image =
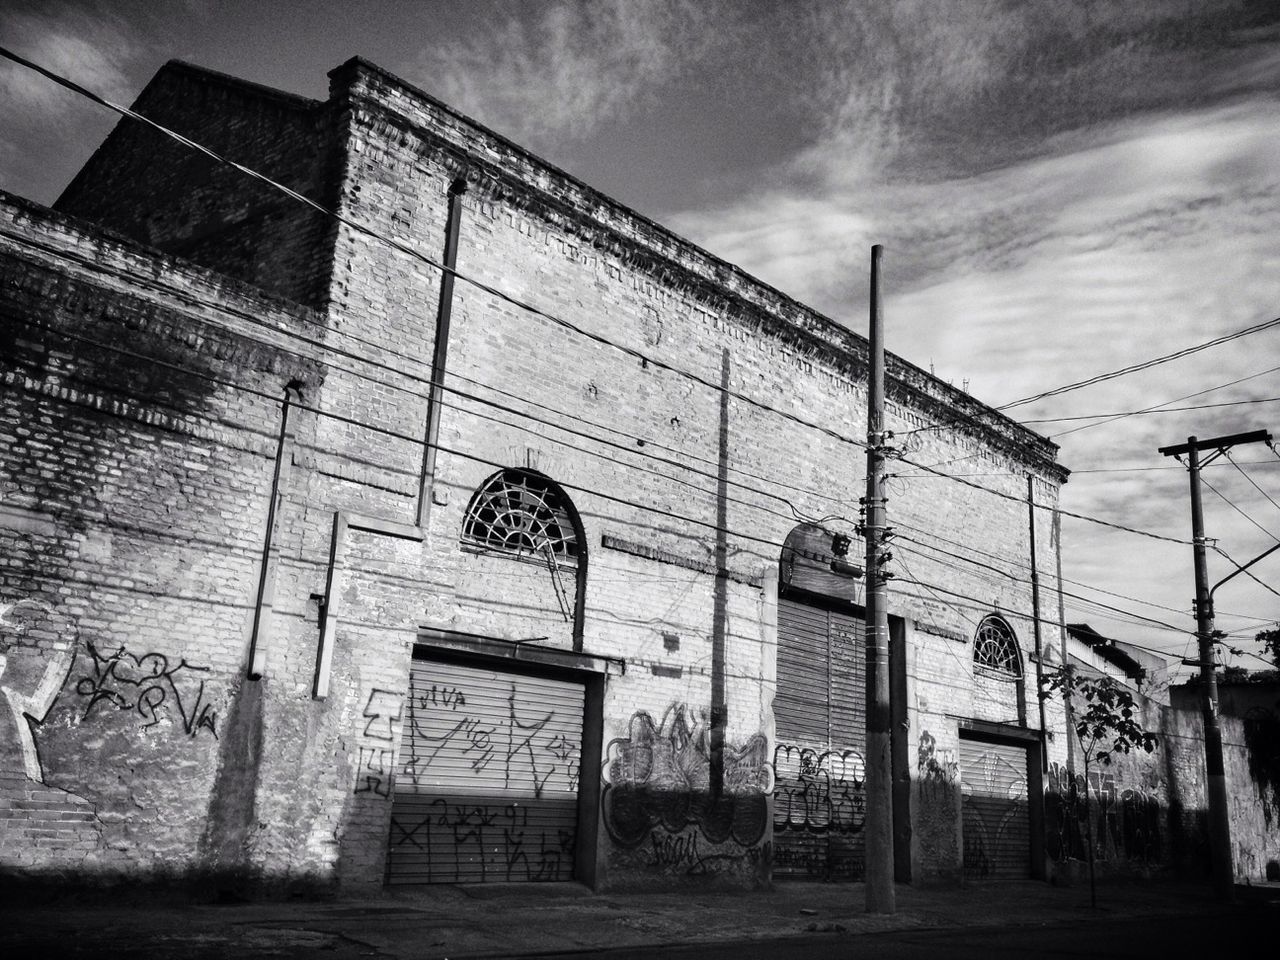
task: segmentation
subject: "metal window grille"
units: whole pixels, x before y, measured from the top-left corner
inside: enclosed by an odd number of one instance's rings
[[[575,564],[579,549],[568,502],[545,477],[517,470],[504,470],[488,479],[474,495],[468,507],[463,524],[463,541],[538,560]]]
[[[985,672],[1007,679],[1015,679],[1021,676],[1021,662],[1020,649],[1012,630],[1004,620],[996,616],[987,616],[978,626],[974,644],[974,663]]]

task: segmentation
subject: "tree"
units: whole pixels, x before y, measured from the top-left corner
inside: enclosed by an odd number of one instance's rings
[[[1090,766],[1111,764],[1115,756],[1139,748],[1150,754],[1157,747],[1158,737],[1143,727],[1133,693],[1110,676],[1083,674],[1070,664],[1063,664],[1044,676],[1041,697],[1046,698],[1060,691],[1068,706],[1068,713],[1081,747],[1085,778],[1087,837],[1091,906],[1096,907],[1095,853],[1092,817],[1088,814]]]
[[[1277,668],[1280,669],[1280,625],[1271,629],[1262,631],[1256,635],[1255,639],[1263,645],[1264,655],[1270,658]]]

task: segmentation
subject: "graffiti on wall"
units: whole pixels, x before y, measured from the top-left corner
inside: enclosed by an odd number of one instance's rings
[[[1248,710],[1243,720],[1243,732],[1248,758],[1248,769],[1256,788],[1266,829],[1271,830],[1274,823],[1280,820],[1280,701],[1272,710],[1254,706]]]
[[[456,768],[443,768],[439,759],[461,757],[471,774],[488,777],[495,770],[501,770],[504,790],[527,785],[539,799],[550,780],[565,780],[567,790],[576,791],[579,773],[579,747],[559,732],[548,728],[556,717],[556,710],[532,709],[520,698],[515,684],[511,684],[504,717],[468,711],[465,693],[452,687],[447,698],[433,686],[425,693],[410,689],[414,704],[411,723],[413,735],[407,739],[407,757],[399,773],[414,786],[432,785],[435,773],[447,779]],[[448,723],[432,722],[431,718],[442,711],[449,714]]]
[[[424,882],[484,881],[556,881],[572,879],[576,838],[574,829],[540,827],[528,804],[465,803],[436,798],[430,802],[428,812],[420,817],[393,817],[391,823],[391,857],[420,853]]]
[[[1162,856],[1160,803],[1156,796],[1146,789],[1119,786],[1112,770],[1090,770],[1087,784],[1083,774],[1073,774],[1060,764],[1052,762],[1046,779],[1045,804],[1047,854],[1057,862],[1087,859],[1090,825],[1094,841],[1094,859],[1100,861],[1124,860],[1146,864],[1158,862]]]
[[[1029,844],[1029,825],[1027,781],[1024,753],[1016,760],[992,747],[969,759],[961,781],[963,850],[963,869],[967,877],[975,878],[1024,876]]]
[[[136,656],[121,646],[111,653],[103,654],[90,642],[86,645],[90,657],[89,672],[78,677],[74,688],[76,693],[87,701],[82,718],[88,720],[100,703],[125,712],[136,711],[142,719],[144,729],[152,727],[167,719],[177,720],[185,733],[193,738],[200,730],[206,730],[216,738],[217,713],[206,698],[206,680],[191,676],[209,672],[210,668],[196,666],[180,658],[175,664],[164,654],[154,652]]]
[[[774,831],[794,830],[809,833],[836,833],[849,834],[862,831],[865,819],[865,760],[856,750],[820,750],[788,744],[778,744],[774,751]]]
[[[864,877],[865,758],[855,749],[813,747],[779,742],[773,752],[774,790],[774,834],[773,865],[776,876],[828,881],[856,881]]]
[[[939,748],[935,737],[927,730],[922,730],[917,746],[917,778],[919,803],[913,831],[921,846],[921,859],[927,869],[946,870],[956,859],[957,838],[956,829],[959,770],[957,750],[950,748]]]
[[[537,696],[539,688],[520,678],[511,678],[495,690],[491,676],[474,689],[463,681],[426,683],[411,673],[408,724],[395,767],[395,789],[391,792],[390,750],[379,745],[362,752],[357,789],[385,796],[395,793],[390,840],[391,873],[394,877],[423,882],[543,881],[572,880],[575,856],[580,748],[573,732],[581,729],[581,704],[569,712]],[[383,693],[378,699],[371,695],[365,715],[371,717],[369,731],[391,731],[402,718],[399,701]]]
[[[21,772],[28,780],[44,782],[43,770],[31,725],[43,723],[72,669],[75,657],[75,629],[73,624],[56,614],[45,604],[30,599],[0,606],[0,692],[8,708],[0,714],[0,749],[4,758],[0,771],[7,773]]]
[[[707,869],[711,857],[741,859],[741,849],[759,846],[768,825],[768,795],[772,778],[764,735],[754,734],[738,747],[726,743],[723,748],[723,789],[717,794],[711,788],[711,746],[707,716],[697,716],[683,704],[673,704],[657,723],[648,712],[640,711],[631,716],[627,736],[613,740],[607,748],[602,796],[604,825],[613,843],[625,849],[649,848],[651,864],[661,866],[676,863]],[[705,845],[716,846],[732,842],[740,851],[730,854],[705,851]]]

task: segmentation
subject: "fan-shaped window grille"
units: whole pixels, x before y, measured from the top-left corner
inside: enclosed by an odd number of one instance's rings
[[[974,660],[976,666],[991,674],[995,674],[1008,679],[1018,678],[1021,674],[1021,662],[1020,649],[1011,629],[1004,620],[996,616],[987,616],[979,625],[975,638],[974,649]]]
[[[540,475],[518,470],[505,470],[490,477],[473,496],[466,513],[463,525],[464,541],[536,559],[546,559],[552,554],[559,562],[575,563],[579,552],[570,503],[555,484]]]

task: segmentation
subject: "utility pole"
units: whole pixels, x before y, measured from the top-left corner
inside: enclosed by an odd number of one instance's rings
[[[887,537],[884,484],[888,434],[883,428],[885,373],[880,275],[881,245],[871,247],[869,366],[866,514],[864,533],[866,545],[866,656],[867,748],[865,786],[867,806],[865,823],[866,905],[867,913],[895,913],[893,830],[892,826],[891,727],[889,672],[889,638],[886,599],[887,573],[882,569],[888,558],[882,548]]]
[[[1218,708],[1219,703],[1214,654],[1214,613],[1206,563],[1206,547],[1200,491],[1200,470],[1233,446],[1256,442],[1270,442],[1271,436],[1265,431],[1254,431],[1200,441],[1192,435],[1185,444],[1159,448],[1161,455],[1177,457],[1186,453],[1190,482],[1195,590],[1194,610],[1196,615],[1201,683],[1201,704],[1205,741],[1210,855],[1213,887],[1218,898],[1225,901],[1233,900],[1234,876],[1227,794]],[[1202,449],[1215,451],[1202,462],[1199,455]]]

